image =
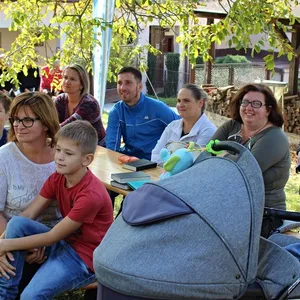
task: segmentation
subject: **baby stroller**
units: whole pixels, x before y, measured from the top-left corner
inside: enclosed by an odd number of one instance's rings
[[[264,187],[260,169],[254,157],[246,148],[234,142],[222,142],[214,146],[214,150],[228,150],[231,154],[225,157],[213,156],[207,152],[202,152],[192,167],[178,174],[154,183],[148,183],[126,197],[124,201],[123,212],[115,221],[94,253],[94,265],[97,278],[99,282],[98,299],[105,300],[180,299],[259,299],[285,299],[300,282],[300,263],[295,257],[279,245],[282,241],[277,233],[273,241],[260,238],[260,233],[264,207]]]

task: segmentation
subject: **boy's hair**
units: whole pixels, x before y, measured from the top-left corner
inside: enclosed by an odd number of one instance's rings
[[[77,120],[66,125],[59,130],[55,137],[57,141],[60,138],[67,138],[73,140],[80,149],[83,155],[88,154],[93,154],[95,153],[98,141],[98,134],[94,127],[87,121]]]
[[[5,94],[0,92],[0,104],[1,102],[5,111],[5,113],[9,113],[8,112],[10,108],[11,102],[12,102],[11,98],[6,95]]]

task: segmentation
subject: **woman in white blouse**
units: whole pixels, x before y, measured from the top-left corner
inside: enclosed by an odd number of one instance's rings
[[[182,119],[173,121],[167,126],[152,152],[151,160],[160,163],[160,153],[161,149],[166,147],[169,143],[176,142],[186,143],[191,142],[195,142],[198,146],[203,147],[209,142],[216,129],[215,125],[209,120],[205,113],[206,101],[208,97],[204,91],[195,84],[187,84],[182,87],[178,93],[176,107]]]

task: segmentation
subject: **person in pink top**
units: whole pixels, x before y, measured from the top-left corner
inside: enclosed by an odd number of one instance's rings
[[[14,217],[9,221],[5,234],[5,239],[0,239],[0,255],[7,255],[10,259],[11,263],[5,271],[14,275],[7,279],[4,272],[0,269],[0,299],[15,299],[18,291],[18,286],[22,273],[24,261],[24,250],[47,246],[46,253],[47,258],[21,294],[21,299],[38,299],[43,298],[51,299],[60,293],[87,285],[95,280],[92,258],[94,249],[98,246],[113,221],[113,214],[112,203],[104,185],[88,168],[93,159],[98,140],[96,131],[88,121],[75,121],[59,129],[56,136],[57,140],[55,158],[56,172],[50,176],[33,202],[20,216]],[[34,221],[52,201],[57,201],[63,218],[64,219],[51,229],[40,223]]]

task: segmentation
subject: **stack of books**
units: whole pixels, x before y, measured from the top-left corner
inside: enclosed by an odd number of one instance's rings
[[[133,172],[117,173],[111,174],[111,185],[118,188],[126,190],[135,189],[135,184],[130,185],[131,182],[134,182],[143,181],[143,183],[148,182],[150,182],[150,176],[145,173],[141,171],[135,171],[137,172]]]

